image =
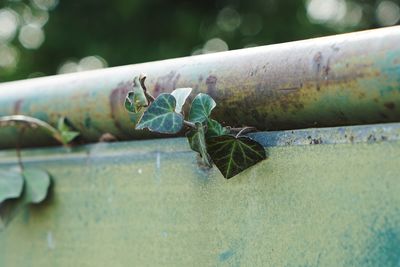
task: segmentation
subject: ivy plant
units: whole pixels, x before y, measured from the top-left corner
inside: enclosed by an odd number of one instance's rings
[[[46,199],[51,182],[51,177],[47,171],[37,168],[26,168],[23,164],[20,152],[19,143],[19,139],[18,137],[16,150],[19,168],[11,168],[7,170],[0,170],[0,204],[9,199],[21,199],[26,205],[31,203],[35,204],[40,203]],[[41,128],[48,134],[63,145],[67,145],[80,134],[72,130],[64,117],[61,117],[56,128],[41,120],[32,117],[21,115],[14,115],[0,117],[0,127],[17,126],[19,127],[19,134],[27,128]]]
[[[197,94],[192,102],[185,121],[185,113],[183,108],[192,90],[191,88],[180,88],[176,89],[171,93],[162,93],[156,99],[148,92],[145,83],[146,76],[142,75],[133,79],[133,90],[128,93],[125,100],[125,107],[127,111],[140,116],[135,128],[138,129],[147,129],[154,132],[169,134],[177,134],[185,131],[191,149],[199,153],[203,165],[210,167],[214,164],[220,170],[224,177],[228,179],[236,175],[266,158],[265,147],[244,134],[255,129],[252,127],[236,128],[226,127],[222,126],[219,122],[210,118],[212,111],[216,107],[216,103],[209,95],[202,93]]]

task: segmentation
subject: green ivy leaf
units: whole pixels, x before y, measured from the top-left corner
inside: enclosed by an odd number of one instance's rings
[[[19,170],[17,169],[10,169],[6,170],[0,170],[0,203],[8,199],[17,198],[21,195],[23,189],[23,185],[24,181],[22,176]]]
[[[253,165],[265,159],[266,159],[266,154],[262,145],[255,141],[247,137],[236,137],[229,135],[223,135],[207,139],[207,150],[216,166],[220,170],[224,177],[228,179],[234,176]]]
[[[183,105],[184,105],[187,98],[190,94],[192,90],[192,88],[180,88],[176,89],[170,94],[175,97],[176,101],[176,103],[175,112],[180,113],[181,113]]]
[[[63,144],[67,144],[69,143],[78,136],[79,136],[79,132],[73,131],[69,131],[65,132],[61,132],[61,135]]]
[[[60,133],[61,137],[61,142],[65,145],[69,143],[78,136],[79,136],[79,132],[73,131],[72,131],[71,127],[67,124],[66,119],[65,117],[60,117],[58,121],[58,123],[57,128]]]
[[[183,115],[175,112],[176,102],[175,97],[170,94],[165,94],[165,93],[158,96],[155,100],[144,113],[138,124],[136,125],[136,129],[142,129],[147,128],[152,131],[163,133],[173,134],[177,133],[182,129],[183,125]]]
[[[201,123],[207,120],[210,115],[212,110],[216,107],[216,103],[210,96],[206,94],[200,93],[194,99],[191,106],[189,113],[189,121],[193,122],[193,123],[197,122],[201,122]]]
[[[205,134],[206,126],[203,124],[198,122],[194,124],[197,126],[195,127],[197,128],[193,129],[187,133],[187,136],[191,149],[199,153],[200,153],[204,166],[205,165],[209,167],[212,167],[211,159],[208,153],[207,152],[207,148],[205,138]]]
[[[133,91],[128,92],[127,96],[126,96],[124,105],[126,109],[130,112],[136,113],[142,110],[143,108],[148,106],[148,101],[145,94],[144,90],[141,85],[139,79],[139,77],[135,77],[133,83]]]
[[[212,119],[208,119],[207,122],[207,126],[208,128],[206,133],[206,137],[209,138],[218,136],[225,135],[229,133],[229,131],[218,122]]]
[[[24,169],[23,174],[25,181],[25,193],[24,198],[27,203],[40,203],[46,198],[51,181],[50,177],[48,173],[42,170],[38,169]]]

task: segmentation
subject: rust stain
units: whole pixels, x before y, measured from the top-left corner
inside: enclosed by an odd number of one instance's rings
[[[384,105],[386,108],[391,110],[395,109],[395,103],[393,102],[385,102]]]
[[[127,94],[131,89],[131,82],[123,82],[118,84],[117,88],[113,89],[109,97],[109,102],[111,110],[111,117],[116,127],[117,128],[122,131],[122,126],[118,120],[117,112],[123,107],[125,98]]]
[[[15,102],[13,111],[15,115],[16,115],[20,114],[21,110],[22,102],[23,104],[23,99],[20,99]]]
[[[217,93],[216,82],[217,84],[217,77],[213,75],[209,75],[211,76],[207,77],[206,81],[207,89],[207,93],[214,98]]]
[[[318,91],[320,91],[320,79],[319,75],[321,70],[322,60],[322,54],[323,53],[320,52],[316,53],[313,59],[313,68],[315,69],[316,89]]]
[[[181,76],[178,72],[178,74],[174,71],[170,71],[167,75],[159,77],[154,87],[152,92],[154,96],[155,97],[164,92],[170,92],[177,88],[177,84]]]
[[[323,67],[323,72],[325,76],[326,79],[327,77],[328,76],[331,69],[330,66],[330,59],[329,57],[326,65],[326,66]]]

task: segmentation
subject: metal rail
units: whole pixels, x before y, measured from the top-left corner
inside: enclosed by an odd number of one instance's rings
[[[148,132],[139,132],[134,130],[130,117],[123,107],[123,100],[130,87],[133,76],[144,73],[148,75],[147,84],[150,91],[155,95],[165,92],[169,92],[178,87],[193,87],[195,92],[206,92],[214,98],[218,105],[213,115],[219,120],[231,126],[249,125],[257,127],[262,130],[275,130],[388,122],[400,121],[400,26],[388,28],[260,47],[118,67],[94,71],[47,77],[0,84],[0,116],[22,114],[38,118],[54,125],[60,116],[65,116],[77,128],[85,142],[95,142],[105,133],[109,133],[122,140],[152,137]],[[0,129],[0,148],[10,147],[15,143],[13,129]],[[37,138],[34,133],[24,137],[25,145],[48,145],[50,140]]]

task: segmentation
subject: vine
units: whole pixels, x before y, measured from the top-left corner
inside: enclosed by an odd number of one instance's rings
[[[191,149],[199,153],[202,164],[211,168],[213,164],[220,170],[224,177],[228,179],[263,160],[266,159],[266,153],[264,147],[256,141],[245,135],[247,133],[256,129],[254,127],[234,128],[228,127],[224,127],[217,121],[210,118],[212,111],[216,106],[216,102],[208,95],[200,92],[192,101],[186,120],[183,108],[187,99],[192,92],[192,88],[179,88],[174,90],[171,94],[162,93],[156,99],[149,93],[145,85],[146,76],[142,75],[134,78],[132,91],[128,92],[124,105],[128,112],[136,114],[139,118],[135,126],[136,129],[147,129],[154,132],[169,134],[176,134],[180,132],[184,129]]]
[[[11,168],[7,170],[0,170],[0,205],[7,200],[12,199],[18,199],[22,200],[23,204],[35,204],[43,202],[46,198],[51,184],[51,176],[47,171],[37,168],[26,168],[24,167],[20,151],[20,138],[25,129],[30,128],[41,128],[49,135],[62,144],[67,145],[80,134],[78,132],[72,131],[65,118],[61,117],[58,122],[57,128],[55,128],[49,124],[41,120],[31,117],[23,115],[13,115],[0,117],[0,127],[19,126],[18,136],[16,144],[16,151],[18,163],[18,168]]]

